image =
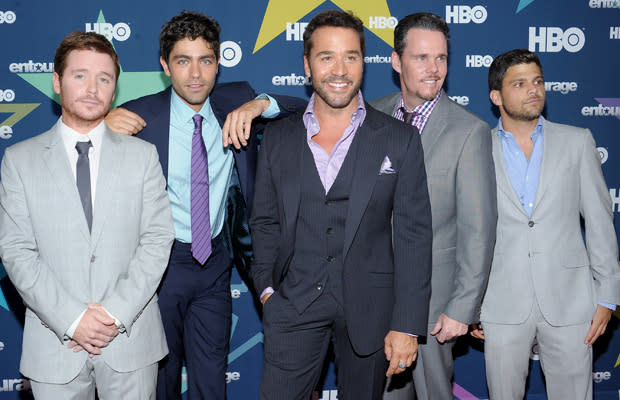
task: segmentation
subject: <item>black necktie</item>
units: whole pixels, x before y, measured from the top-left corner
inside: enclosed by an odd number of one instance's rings
[[[418,113],[414,111],[410,112],[407,111],[405,107],[400,107],[400,109],[403,114],[403,121],[407,124],[411,125],[413,119]]]
[[[80,197],[87,223],[90,231],[92,227],[92,202],[91,193],[90,170],[88,152],[89,154],[89,149],[92,145],[91,141],[85,142],[79,141],[75,147],[79,155],[76,165],[76,182]]]

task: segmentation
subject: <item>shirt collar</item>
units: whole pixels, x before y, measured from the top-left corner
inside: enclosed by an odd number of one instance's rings
[[[315,93],[313,93],[310,98],[303,116],[303,121],[307,131],[307,139],[309,140],[320,131],[319,121],[317,120],[314,112],[315,98]],[[350,119],[352,126],[353,124],[356,128],[362,125],[365,119],[366,113],[366,108],[361,90],[359,90],[357,96],[358,104],[356,109],[352,114]]]
[[[78,141],[84,141],[86,142],[90,140],[94,149],[100,148],[102,142],[105,129],[105,124],[103,120],[94,128],[89,132],[85,134],[80,133],[68,126],[63,122],[61,116],[60,121],[60,131],[63,142],[66,148],[73,149]]]
[[[539,116],[536,126],[530,136],[534,142],[538,137],[543,136],[543,120],[542,116]],[[500,116],[498,123],[498,128],[497,133],[500,138],[508,135],[513,136],[511,132],[504,130],[502,122],[502,118]]]
[[[434,98],[419,105],[413,108],[413,110],[408,110],[406,106],[401,92],[400,100],[397,108],[403,107],[409,112],[414,112],[424,118],[427,118],[433,110],[437,104],[442,94],[443,90],[440,90]]]
[[[213,113],[212,109],[210,105],[210,96],[206,99],[201,109],[198,113],[195,111],[181,99],[179,95],[172,88],[171,103],[171,110],[177,117],[179,122],[186,123],[191,123],[193,126],[193,116],[196,114],[200,114],[203,118],[203,123],[215,117]]]

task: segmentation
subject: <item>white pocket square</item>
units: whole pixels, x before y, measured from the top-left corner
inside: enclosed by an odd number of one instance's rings
[[[388,174],[393,174],[397,172],[392,168],[392,164],[388,156],[386,155],[382,163],[379,171],[379,175]]]

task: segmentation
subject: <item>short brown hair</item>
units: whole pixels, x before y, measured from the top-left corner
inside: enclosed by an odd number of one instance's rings
[[[304,55],[309,56],[312,45],[312,36],[315,30],[321,27],[339,27],[352,29],[358,34],[362,56],[365,52],[365,43],[363,22],[351,12],[346,12],[338,10],[328,10],[320,13],[314,16],[307,26],[303,34],[304,50]]]
[[[54,59],[54,70],[61,78],[66,67],[66,60],[70,52],[74,50],[90,50],[109,55],[112,59],[115,65],[116,79],[117,81],[120,73],[120,66],[118,57],[111,43],[104,36],[94,32],[88,32],[76,31],[67,35],[63,41],[59,45],[56,51]]]

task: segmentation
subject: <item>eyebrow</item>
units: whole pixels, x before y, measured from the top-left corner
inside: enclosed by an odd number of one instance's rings
[[[71,74],[80,73],[89,72],[89,69],[85,68],[81,68],[77,69],[74,69],[68,72]],[[114,76],[114,75],[104,71],[99,71],[101,72],[96,72],[96,75],[103,74],[111,78]]]
[[[183,54],[179,54],[174,56],[173,55],[172,59],[180,59],[182,58],[191,59],[195,57],[191,57],[193,56]],[[210,58],[214,59],[216,58],[214,54],[205,54],[197,57],[196,58],[201,59]]]

